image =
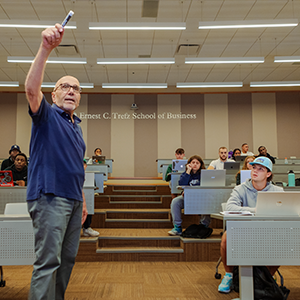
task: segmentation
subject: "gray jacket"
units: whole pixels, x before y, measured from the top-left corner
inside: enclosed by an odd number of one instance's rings
[[[248,179],[247,181],[235,187],[232,192],[229,199],[228,198],[226,209],[228,211],[246,211],[255,212],[256,203],[257,199],[257,193],[258,191],[253,187],[251,179]],[[266,187],[261,191],[283,191],[283,188],[276,186],[269,182],[268,181]]]

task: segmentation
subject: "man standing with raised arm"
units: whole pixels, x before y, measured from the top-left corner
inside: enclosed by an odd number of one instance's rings
[[[53,106],[47,102],[41,90],[46,62],[52,50],[60,44],[63,38],[64,30],[60,24],[56,24],[54,28],[48,28],[42,32],[42,40],[38,52],[26,78],[25,87],[27,99],[29,103],[29,113],[32,119],[32,128],[30,146],[30,162],[28,170],[28,185],[27,192],[28,210],[32,219],[35,238],[35,247],[36,259],[33,270],[29,296],[29,300],[42,299],[63,299],[77,254],[79,244],[81,225],[85,220],[87,212],[83,190],[84,174],[83,161],[85,150],[85,145],[79,124],[81,120],[74,114],[75,109],[79,106],[81,89],[78,80],[71,76],[64,76],[58,80],[52,94]]]

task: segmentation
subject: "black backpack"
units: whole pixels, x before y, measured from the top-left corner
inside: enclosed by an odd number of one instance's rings
[[[266,266],[254,266],[253,269],[254,294],[254,300],[286,300],[289,294],[290,290],[283,286],[283,279],[279,287]],[[233,273],[233,283],[232,287],[234,291],[239,292],[239,268],[234,266]],[[282,279],[281,274],[277,271],[281,278]]]
[[[193,225],[188,226],[185,231],[181,234],[182,237],[189,238],[198,238],[203,239],[207,238],[212,234],[213,230],[213,229],[208,227],[208,228],[202,224],[191,224]]]

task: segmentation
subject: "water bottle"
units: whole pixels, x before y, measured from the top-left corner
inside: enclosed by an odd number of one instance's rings
[[[285,159],[285,164],[288,164],[288,160],[286,156]]]
[[[288,186],[291,187],[295,187],[295,175],[293,171],[294,170],[290,170],[290,171],[288,175]]]

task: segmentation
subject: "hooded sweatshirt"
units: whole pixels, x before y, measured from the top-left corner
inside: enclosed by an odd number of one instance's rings
[[[191,186],[200,185],[201,176],[201,172],[196,172],[195,174],[191,172],[192,173],[188,174],[185,172],[181,174],[179,181],[179,185],[184,186],[190,185]]]
[[[254,188],[251,179],[248,179],[248,180],[234,188],[227,202],[226,210],[231,211],[249,211],[254,213],[255,211],[257,196],[258,191]],[[283,188],[276,186],[269,182],[268,181],[266,187],[261,191],[283,191]]]

